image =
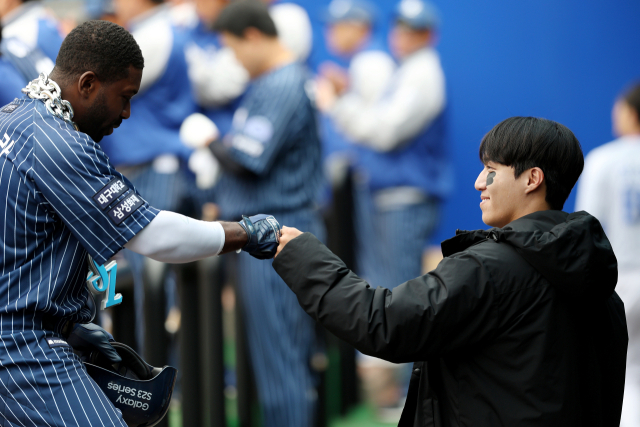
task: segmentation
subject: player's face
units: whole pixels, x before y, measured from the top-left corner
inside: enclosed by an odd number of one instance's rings
[[[404,58],[410,55],[414,52],[428,45],[431,41],[431,32],[427,30],[415,30],[402,23],[397,23],[389,35],[389,44],[393,55],[399,58]]]
[[[524,200],[523,199],[524,193],[521,188],[521,181],[526,177],[524,173],[517,179],[515,178],[514,167],[509,167],[495,162],[488,161],[484,166],[475,183],[476,190],[480,191],[481,202],[480,207],[482,211],[482,219],[485,224],[494,227],[503,227],[512,221],[520,217],[519,212]]]
[[[342,21],[334,24],[329,27],[326,34],[328,45],[330,49],[334,54],[343,55],[353,54],[365,41],[369,35],[369,26],[363,23],[346,21]]]
[[[130,103],[131,99],[139,90],[142,71],[131,66],[129,70],[129,75],[125,78],[106,85],[101,85],[92,104],[88,107],[86,115],[89,121],[88,128],[85,132],[91,136],[96,142],[100,142],[104,136],[112,134],[114,129],[120,126],[122,122],[130,117]]]
[[[244,67],[252,78],[260,74],[261,68],[261,60],[262,56],[259,50],[260,45],[258,42],[259,34],[256,34],[257,30],[246,32],[246,37],[240,37],[228,32],[222,32],[222,40],[223,44],[231,49],[239,63]]]

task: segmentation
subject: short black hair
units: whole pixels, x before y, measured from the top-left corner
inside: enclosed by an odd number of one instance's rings
[[[275,24],[269,13],[268,7],[260,1],[254,0],[237,0],[224,8],[216,20],[213,27],[214,31],[221,32],[228,32],[238,37],[244,37],[245,30],[251,27],[255,28],[265,35],[273,37],[277,37],[277,32]]]
[[[130,65],[140,70],[144,68],[144,60],[139,46],[133,37],[126,29],[112,22],[101,20],[91,20],[83,23],[72,30],[63,41],[58,54],[55,67],[56,75],[70,80],[87,71],[93,71],[103,83],[111,83],[127,77]]]
[[[640,122],[640,82],[633,85],[628,89],[624,92],[621,98],[635,111],[637,118],[638,122]]]
[[[525,171],[534,167],[538,167],[543,171],[546,187],[546,200],[552,210],[561,210],[572,189],[582,172],[584,165],[584,156],[579,142],[571,130],[559,123],[547,119],[531,117],[512,117],[501,122],[484,136],[479,149],[480,160],[485,164],[490,161],[513,167],[516,179]]]

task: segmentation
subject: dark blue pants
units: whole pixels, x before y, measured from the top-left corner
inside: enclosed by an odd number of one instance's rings
[[[244,308],[246,329],[251,359],[264,416],[265,427],[291,427],[312,426],[316,410],[317,396],[316,387],[318,378],[310,366],[311,357],[318,348],[315,329],[315,322],[299,305],[295,295],[275,272],[272,267],[272,261],[258,260],[243,252],[239,255],[239,290]],[[281,224],[310,232],[324,241],[324,230],[320,218],[313,212],[306,211],[274,215]]]
[[[62,338],[55,333],[33,330],[7,332],[0,336],[0,427],[26,427],[111,426],[126,427],[120,413],[105,396],[95,383],[87,374],[81,362],[69,346],[50,347],[45,338]]]

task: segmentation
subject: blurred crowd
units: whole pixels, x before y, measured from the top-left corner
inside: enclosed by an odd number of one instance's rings
[[[436,47],[441,19],[435,6],[424,0],[399,0],[391,15],[383,14],[372,0],[334,0],[321,9],[300,6],[300,2],[243,0],[85,0],[75,19],[106,19],[122,25],[134,35],[146,60],[140,90],[131,103],[132,116],[100,144],[115,167],[127,176],[151,205],[159,209],[184,212],[208,220],[237,220],[244,214],[269,213],[285,224],[325,237],[322,215],[332,209],[334,187],[348,183],[353,193],[353,230],[357,272],[373,286],[395,287],[423,272],[423,251],[438,223],[440,208],[453,189],[453,173],[447,151],[447,110],[445,78]],[[237,261],[238,294],[245,305],[247,336],[266,426],[313,426],[317,379],[308,362],[318,347],[314,325],[268,263],[259,263],[244,254]],[[621,295],[626,304],[631,340],[629,373],[640,379],[640,353],[635,350],[640,294],[634,290],[640,280],[640,93],[637,87],[625,92],[614,108],[615,133],[621,138],[589,154],[576,206],[590,212],[603,222],[619,259]],[[0,66],[0,105],[19,97],[26,82],[52,69],[65,33],[74,27],[67,17],[63,26],[45,1],[0,0],[2,35]],[[358,354],[359,372],[370,399],[382,417],[398,417],[406,387],[406,369]],[[145,270],[157,263],[125,250],[124,255],[134,275],[137,311],[143,310]],[[175,285],[169,269],[162,269],[170,296]],[[143,345],[144,325],[139,319],[135,324],[139,347]],[[391,23],[389,34],[375,33],[382,20]],[[328,52],[321,61],[310,61],[313,50]],[[312,22],[321,22],[323,37],[315,37]],[[629,425],[638,425],[640,415],[627,412]],[[634,393],[640,394],[633,380],[628,382]],[[321,20],[308,15],[321,13]]]

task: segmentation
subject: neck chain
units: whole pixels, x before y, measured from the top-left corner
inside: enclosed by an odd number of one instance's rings
[[[47,74],[41,73],[39,77],[28,83],[27,87],[22,89],[23,93],[27,94],[30,98],[43,100],[48,111],[55,116],[73,125],[76,130],[78,130],[77,126],[72,120],[74,116],[73,108],[69,102],[61,98],[61,90],[58,84],[49,78]]]

